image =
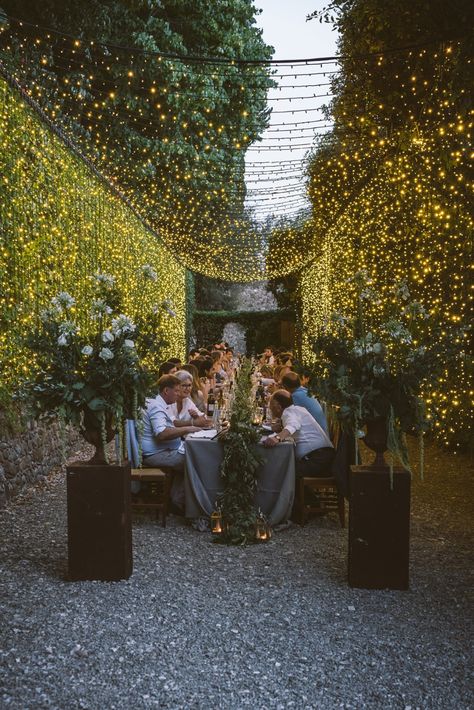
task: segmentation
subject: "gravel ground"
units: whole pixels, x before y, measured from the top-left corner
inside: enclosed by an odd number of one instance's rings
[[[95,709],[188,708],[411,708],[473,708],[470,678],[470,610],[472,467],[466,458],[448,456],[433,447],[426,452],[426,482],[413,481],[411,588],[406,592],[354,590],[346,586],[347,530],[340,530],[336,516],[314,519],[303,529],[295,526],[276,534],[270,544],[241,549],[213,545],[208,534],[197,533],[172,516],[165,530],[150,517],[141,517],[134,522],[134,575],[122,583],[67,583],[65,484],[64,472],[53,472],[44,486],[29,492],[0,514],[0,635],[0,707],[22,710],[33,708]]]

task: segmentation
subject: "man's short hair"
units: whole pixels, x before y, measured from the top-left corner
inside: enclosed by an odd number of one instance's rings
[[[272,396],[272,398],[279,403],[283,410],[292,405],[293,401],[290,393],[286,390],[277,390]]]
[[[172,369],[176,369],[176,363],[169,361],[165,361],[167,362],[164,362],[160,365],[158,373],[160,377],[164,375],[168,375]]]
[[[211,353],[211,358],[213,361],[214,362],[220,361],[220,360],[222,356],[222,352],[219,350],[213,350]]]
[[[182,362],[180,358],[174,357],[172,357],[168,359],[168,362],[175,363],[173,364],[178,365]]]
[[[291,371],[286,373],[281,380],[281,386],[291,392],[293,391],[301,386],[301,381],[299,375],[296,373]]]
[[[167,374],[160,377],[158,381],[158,385],[159,393],[163,392],[165,388],[173,388],[180,384],[180,381],[176,376]]]
[[[264,350],[269,350],[273,353],[274,352],[274,348],[272,346],[268,345],[266,346],[265,346]]]

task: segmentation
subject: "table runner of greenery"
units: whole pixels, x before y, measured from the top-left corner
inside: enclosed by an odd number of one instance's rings
[[[245,359],[236,377],[235,392],[231,413],[229,430],[223,438],[224,455],[220,473],[225,483],[225,489],[218,501],[222,514],[223,532],[217,540],[229,544],[247,544],[256,542],[255,527],[257,512],[255,508],[254,499],[257,483],[257,472],[262,459],[255,449],[261,435],[261,430],[252,425],[253,411],[252,380],[251,382],[252,362]]]

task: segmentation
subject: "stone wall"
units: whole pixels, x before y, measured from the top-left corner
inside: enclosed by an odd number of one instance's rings
[[[80,437],[77,431],[69,428],[63,429],[57,422],[41,423],[29,421],[23,432],[14,436],[0,438],[0,508],[5,507],[9,499],[15,497],[26,487],[46,478],[51,469],[61,465],[71,448],[79,443]]]

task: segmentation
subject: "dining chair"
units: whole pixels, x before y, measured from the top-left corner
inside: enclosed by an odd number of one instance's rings
[[[132,497],[132,510],[143,509],[155,510],[157,521],[161,513],[162,526],[165,527],[170,505],[171,490],[174,473],[173,469],[165,467],[143,467],[141,459],[135,420],[126,420],[125,433],[125,446],[128,458],[132,464],[131,475]],[[138,489],[135,493],[134,487]]]
[[[331,433],[331,438],[336,450],[334,459],[326,477],[304,477],[296,479],[296,520],[301,526],[305,525],[309,514],[325,514],[336,510],[338,514],[341,527],[345,527],[345,498],[344,493],[348,493],[344,484],[352,461],[352,439],[337,426]]]

